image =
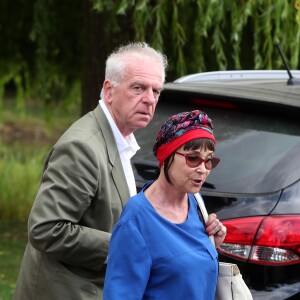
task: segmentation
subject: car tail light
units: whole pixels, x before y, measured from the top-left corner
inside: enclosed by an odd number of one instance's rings
[[[191,104],[201,105],[208,106],[223,108],[234,110],[239,110],[239,107],[233,103],[225,101],[219,100],[220,99],[216,100],[210,99],[196,98],[193,97],[188,99],[188,103]]]
[[[298,263],[300,262],[300,217],[293,215],[282,215],[280,216],[256,217],[241,218],[237,219],[225,220],[221,221],[227,228],[227,235],[223,243],[219,248],[219,253],[229,256],[259,264],[274,265],[282,265]]]

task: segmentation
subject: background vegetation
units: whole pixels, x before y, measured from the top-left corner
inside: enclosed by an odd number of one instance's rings
[[[27,239],[26,228],[26,224],[23,222],[10,222],[4,221],[0,219],[0,238],[1,242],[0,247],[0,300],[11,300],[13,292],[14,291],[19,269],[21,260],[25,247]]]
[[[274,42],[279,42],[292,69],[299,69],[300,45],[300,0],[181,0],[66,0],[58,2],[53,0],[1,0],[0,5],[0,24],[1,28],[0,43],[0,109],[5,90],[11,88],[15,89],[16,106],[19,112],[24,114],[25,99],[35,99],[43,102],[48,109],[45,114],[51,114],[52,106],[63,105],[65,110],[72,105],[81,106],[82,114],[94,107],[98,99],[103,77],[104,64],[107,54],[117,45],[134,40],[144,40],[167,54],[170,64],[167,80],[170,81],[179,76],[190,73],[214,70],[241,69],[276,69],[283,68],[283,64],[274,46]]]
[[[27,101],[26,106],[26,115],[16,118],[17,111],[11,99],[5,99],[3,107],[2,120],[3,124],[0,130],[0,239],[0,300],[11,300],[18,274],[21,261],[27,240],[27,218],[38,189],[40,177],[45,156],[51,146],[65,128],[75,119],[79,117],[79,110],[67,113],[59,108],[52,109],[51,123],[43,118],[43,106]]]

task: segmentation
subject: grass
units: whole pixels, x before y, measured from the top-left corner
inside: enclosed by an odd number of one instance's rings
[[[26,220],[38,189],[44,159],[50,148],[62,133],[79,115],[79,110],[66,110],[62,107],[58,106],[47,109],[47,117],[45,120],[45,109],[39,103],[33,102],[27,103],[25,111],[22,113],[17,112],[12,99],[7,99],[4,103],[0,121],[0,219],[9,220]]]
[[[0,179],[1,177],[0,186],[0,218],[3,220],[26,220],[30,210],[38,188],[44,158],[48,150],[49,146],[39,147],[37,148],[31,147],[27,149],[22,145],[18,145],[8,146],[2,145],[0,152]]]
[[[24,251],[27,240],[26,222],[14,221],[6,221],[0,220],[0,283],[0,300],[11,300],[15,287],[17,279],[21,261]]]
[[[0,112],[0,130],[4,128],[4,130],[6,125],[11,125],[16,129],[27,132],[27,131],[31,130],[31,132],[40,134],[39,136],[35,136],[35,138],[48,138],[46,139],[56,138],[57,134],[61,132],[65,128],[66,128],[76,119],[80,116],[80,105],[67,107],[62,104],[53,105],[46,108],[45,107],[42,102],[38,101],[28,100],[26,102],[24,111],[21,112],[17,110],[15,100],[8,98],[3,101],[3,106]]]
[[[12,99],[6,99],[3,104],[3,108],[0,113],[0,300],[11,300],[14,291],[19,271],[21,261],[27,240],[27,218],[38,189],[44,159],[48,150],[59,136],[73,121],[79,117],[79,107],[70,111],[58,106],[46,111],[39,103],[33,102],[26,104],[26,110],[22,113],[16,112],[15,103]]]

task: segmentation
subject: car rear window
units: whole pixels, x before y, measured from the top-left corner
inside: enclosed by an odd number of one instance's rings
[[[159,128],[166,119],[175,113],[197,109],[203,110],[212,118],[214,126],[214,132],[217,140],[216,155],[221,158],[221,162],[216,169],[212,171],[207,180],[210,184],[202,189],[214,192],[252,194],[272,193],[290,185],[300,179],[300,123],[293,118],[284,117],[280,115],[269,115],[265,112],[260,114],[259,108],[250,112],[221,108],[208,107],[195,104],[193,105],[182,103],[162,102],[158,104],[154,118],[147,128],[136,132],[138,142],[141,148],[133,160],[157,162],[151,150]]]

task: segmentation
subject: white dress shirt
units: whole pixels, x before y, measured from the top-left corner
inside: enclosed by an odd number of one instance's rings
[[[99,103],[106,116],[111,127],[116,141],[117,146],[120,156],[122,164],[129,189],[130,195],[131,197],[137,193],[135,180],[131,163],[131,159],[136,153],[140,148],[133,134],[133,133],[125,137],[121,133],[114,121],[109,111],[106,106],[104,100],[100,99]]]

